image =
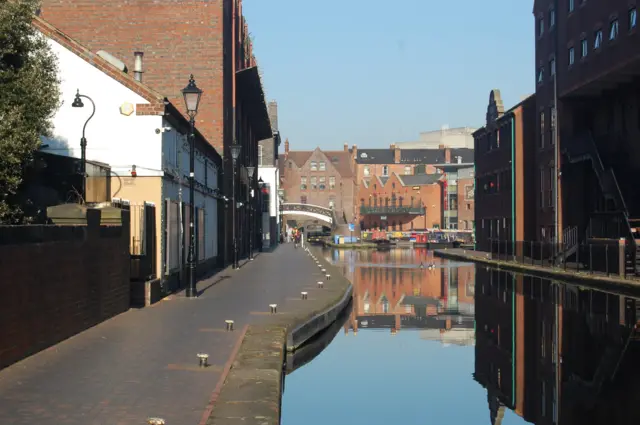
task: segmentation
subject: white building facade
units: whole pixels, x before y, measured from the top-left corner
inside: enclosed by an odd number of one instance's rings
[[[155,241],[152,247],[144,246],[145,251],[153,250],[156,258],[155,278],[174,284],[184,269],[188,244],[189,212],[191,201],[189,194],[189,161],[188,122],[180,112],[161,95],[153,91],[131,76],[122,63],[105,52],[92,53],[44,21],[36,18],[34,25],[47,39],[52,51],[58,59],[61,99],[60,108],[52,119],[53,137],[43,139],[43,152],[81,158],[80,142],[85,124],[86,159],[111,166],[110,197],[131,206],[132,239],[143,236],[135,234],[143,227],[134,207],[141,208],[153,207],[155,211]],[[199,268],[216,265],[220,247],[218,213],[221,202],[219,187],[220,156],[198,133],[196,138],[195,165],[196,249]],[[83,107],[71,107],[77,92],[81,95]],[[95,113],[87,123],[93,111],[92,101],[95,106]]]

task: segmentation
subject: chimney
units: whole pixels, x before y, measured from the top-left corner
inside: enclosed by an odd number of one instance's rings
[[[143,57],[144,53],[140,51],[136,51],[135,53],[134,51],[134,79],[139,82],[142,82],[143,64]]]
[[[458,156],[456,157],[457,159],[457,163],[460,164],[462,163],[462,156]]]
[[[278,106],[276,101],[270,101],[268,104],[268,113],[271,123],[272,128],[274,131],[278,131]]]
[[[285,141],[285,156],[288,156],[289,150],[289,144],[288,137]]]
[[[393,151],[394,159],[394,163],[398,164],[400,163],[401,155],[401,151],[399,147],[398,148],[396,144],[392,144],[391,147],[391,148]]]
[[[451,164],[451,150],[449,148],[445,148],[445,163],[449,164],[450,162]]]
[[[352,155],[354,159],[357,158],[358,148],[356,144],[355,144],[353,145],[352,146]]]
[[[344,143],[344,151],[347,152],[349,151],[349,148],[348,143]]]

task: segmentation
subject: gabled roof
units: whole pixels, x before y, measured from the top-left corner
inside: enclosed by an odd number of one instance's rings
[[[152,107],[161,108],[158,112],[160,114],[164,113],[164,103],[165,97],[143,84],[137,81],[129,74],[116,69],[110,62],[95,54],[72,38],[40,17],[36,15],[32,22],[33,26],[46,37],[58,43],[101,71],[139,95],[152,104]],[[147,111],[146,105],[142,109],[146,112],[157,112],[155,111]]]
[[[403,149],[400,153],[400,162],[407,164],[428,164],[445,163],[445,151],[442,149]]]
[[[328,163],[330,163],[343,178],[353,177],[353,170],[351,164],[351,154],[347,151],[324,151],[319,148],[315,149],[325,156]],[[289,151],[288,153],[287,160],[293,161],[297,167],[302,168],[310,159],[315,150],[313,151]]]
[[[390,164],[394,163],[394,151],[389,149],[358,149],[357,153],[356,162],[360,164]]]

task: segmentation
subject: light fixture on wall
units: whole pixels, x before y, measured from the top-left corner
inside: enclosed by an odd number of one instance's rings
[[[137,177],[137,172],[136,165],[132,165],[131,172],[131,176],[133,177]]]

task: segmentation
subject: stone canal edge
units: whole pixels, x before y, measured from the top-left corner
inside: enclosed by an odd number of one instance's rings
[[[627,279],[613,275],[607,276],[567,270],[519,263],[511,261],[492,259],[489,253],[454,248],[434,250],[434,256],[447,259],[486,265],[493,268],[551,280],[560,280],[564,282],[596,290],[636,297],[640,296],[640,280],[634,279]]]
[[[331,325],[351,301],[353,290],[352,284],[343,274],[340,269],[325,261],[318,250],[311,248],[311,252],[330,276],[330,280],[326,280],[325,274],[319,270],[309,276],[301,276],[300,278],[309,280],[307,300],[294,301],[292,310],[271,315],[269,320],[264,323],[249,326],[243,329],[240,341],[232,355],[232,361],[222,374],[226,373],[221,388],[216,388],[210,404],[199,425],[276,425],[280,423],[281,406],[284,384],[284,367],[287,353],[294,350]],[[306,261],[316,262],[310,255]],[[317,285],[319,281],[323,282],[322,288]]]

